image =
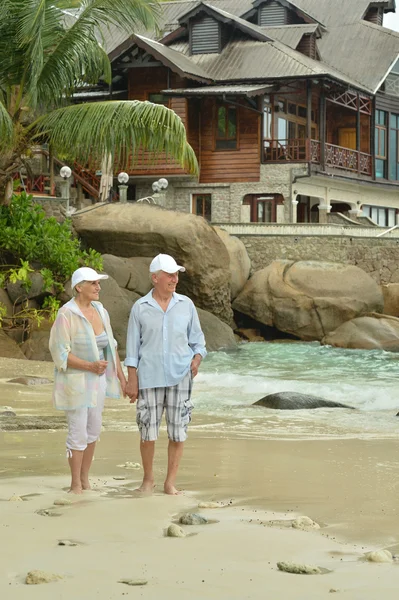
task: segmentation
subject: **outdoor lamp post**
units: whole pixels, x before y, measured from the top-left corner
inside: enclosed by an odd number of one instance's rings
[[[70,202],[70,182],[69,180],[72,174],[71,168],[67,166],[63,166],[60,170],[60,174],[63,179],[62,186],[62,198],[66,200],[66,217],[69,217],[71,214],[69,202]]]
[[[128,185],[125,185],[128,183],[129,179],[129,175],[125,172],[120,172],[118,175],[118,181],[120,185],[118,186],[119,190],[119,199],[121,203],[127,203],[127,195]]]

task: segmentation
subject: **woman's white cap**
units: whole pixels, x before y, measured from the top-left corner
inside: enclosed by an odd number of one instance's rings
[[[71,282],[71,286],[73,290],[76,285],[84,281],[95,281],[103,279],[108,279],[108,275],[104,274],[99,274],[93,269],[89,267],[82,267],[74,271],[72,275]]]
[[[178,270],[183,272],[186,270],[185,267],[178,265],[173,257],[169,255],[165,254],[158,254],[152,261],[150,265],[150,274],[159,271],[163,271],[170,274],[176,273]]]

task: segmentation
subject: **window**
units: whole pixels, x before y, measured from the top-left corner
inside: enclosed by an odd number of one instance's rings
[[[276,109],[278,113],[285,113],[285,115],[278,116],[277,123],[277,132],[279,140],[306,140],[306,134],[307,110],[306,106],[278,99]],[[312,110],[311,113],[312,129],[311,138],[316,140],[316,112]]]
[[[399,180],[399,115],[394,114],[390,114],[389,144],[389,180]]]
[[[237,112],[236,108],[228,105],[218,105],[217,108],[216,131],[216,135],[215,150],[236,150],[238,145],[237,142]]]
[[[206,15],[201,18],[190,23],[190,51],[192,55],[200,54],[219,53],[221,50],[221,24],[211,16]]]
[[[387,146],[387,114],[385,111],[377,110],[375,118],[376,125],[375,130],[375,168],[376,178],[386,178]]]
[[[277,220],[277,205],[283,204],[284,200],[282,194],[269,194],[259,195],[247,194],[243,201],[243,205],[250,205],[250,218],[251,222],[262,223],[275,223]]]
[[[203,216],[206,220],[211,221],[211,194],[194,194],[193,197],[193,201],[192,212],[198,216]]]
[[[388,227],[392,227],[395,225],[396,215],[396,209],[392,208],[378,207],[377,206],[363,205],[362,210],[363,210],[363,214],[371,219],[380,226]]]
[[[167,107],[169,107],[169,97],[163,94],[159,93],[150,93],[148,96],[148,101],[149,101],[155,104],[161,104]]]

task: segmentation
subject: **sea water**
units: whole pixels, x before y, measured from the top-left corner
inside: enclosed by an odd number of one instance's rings
[[[375,350],[348,350],[322,346],[317,343],[264,343],[240,344],[235,351],[209,353],[201,365],[200,371],[195,380],[192,398],[195,406],[190,428],[208,436],[220,436],[264,439],[271,438],[292,439],[358,438],[397,437],[399,430],[399,417],[395,416],[399,409],[399,354]],[[356,409],[326,408],[307,410],[274,410],[252,404],[268,394],[285,391],[300,392],[345,404]],[[119,401],[108,405],[104,418],[107,429],[135,429],[134,411]]]

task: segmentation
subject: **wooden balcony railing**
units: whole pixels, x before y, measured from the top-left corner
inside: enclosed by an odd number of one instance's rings
[[[322,163],[322,146],[320,141],[311,139],[311,140],[296,139],[280,140],[264,140],[263,155],[263,160],[265,163],[274,162],[302,162]],[[324,159],[325,167],[335,168],[370,176],[372,175],[372,158],[370,154],[359,152],[355,150],[326,143],[324,146]]]

